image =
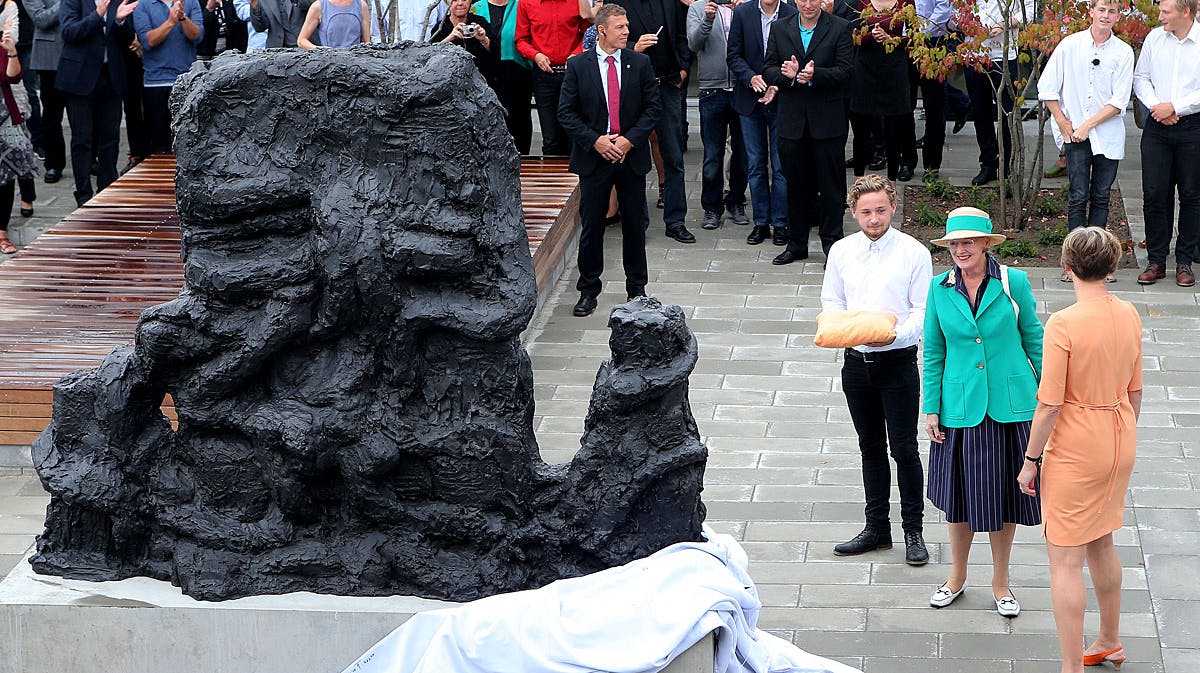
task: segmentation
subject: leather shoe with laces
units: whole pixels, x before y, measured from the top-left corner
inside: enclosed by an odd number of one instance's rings
[[[758,245],[771,236],[770,227],[765,225],[756,225],[751,231],[747,237],[747,243],[751,245]]]
[[[976,186],[982,186],[994,181],[997,180],[998,176],[997,170],[998,169],[986,166],[982,166],[980,171],[971,181],[971,185]]]
[[[914,171],[913,167],[907,165],[903,165],[898,169],[897,180],[903,182],[907,182],[912,180],[914,176]]]
[[[48,184],[53,184],[58,182],[62,176],[62,171],[59,169],[46,169],[44,177],[44,182]]]
[[[685,226],[681,224],[674,227],[671,227],[666,230],[666,236],[675,240],[681,243],[691,244],[696,242],[696,238]]]
[[[773,231],[772,238],[773,245],[780,246],[788,245],[788,230],[784,227],[775,226]]]
[[[921,532],[917,531],[905,531],[906,563],[912,566],[919,566],[924,565],[928,562],[929,556]]]
[[[877,531],[866,527],[862,532],[849,541],[834,546],[834,554],[840,556],[856,555],[871,551],[892,549],[892,542],[890,531]]]
[[[1182,264],[1177,266],[1176,277],[1176,284],[1181,287],[1191,287],[1195,285],[1195,277],[1190,264]]]
[[[798,260],[807,259],[808,255],[797,252],[790,249],[786,249],[772,260],[772,265],[786,265]]]
[[[597,306],[597,300],[595,296],[583,294],[574,306],[572,312],[575,317],[585,317],[593,313]]]
[[[1142,285],[1149,285],[1154,284],[1157,280],[1165,278],[1166,274],[1166,269],[1165,264],[1155,263],[1151,262],[1141,274],[1137,277],[1137,282]]]

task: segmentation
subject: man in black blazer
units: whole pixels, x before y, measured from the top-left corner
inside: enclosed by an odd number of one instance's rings
[[[684,177],[682,98],[684,94],[686,72],[691,56],[686,37],[686,6],[678,0],[606,0],[605,4],[621,6],[626,10],[630,34],[628,40],[633,43],[632,50],[650,57],[661,101],[662,112],[656,126],[658,149],[662,157],[665,181],[661,186],[664,206],[663,217],[667,236],[683,243],[694,243],[696,239],[686,228],[687,200]]]
[[[771,237],[776,245],[786,245],[787,238],[786,180],[782,172],[777,131],[777,105],[773,100],[779,89],[770,87],[762,77],[766,40],[772,27],[780,22],[795,21],[796,9],[790,4],[776,0],[750,0],[740,4],[733,12],[728,40],[727,60],[735,82],[733,107],[741,117],[742,132],[747,154],[748,180],[751,193],[754,226],[747,238],[747,244],[756,245]]]
[[[824,253],[843,235],[843,216],[846,205],[845,146],[848,133],[847,87],[853,72],[853,50],[850,23],[821,9],[821,0],[797,0],[800,18],[777,24],[771,32],[766,53],[763,76],[768,84],[778,87],[780,153],[788,187],[789,239],[787,248],[773,259],[773,264],[782,265],[808,257],[808,239],[811,228],[817,225]]]
[[[662,105],[650,58],[625,47],[630,30],[625,8],[607,3],[596,13],[597,46],[568,60],[558,108],[558,120],[571,140],[570,170],[580,176],[580,214],[582,229],[578,252],[579,279],[576,287],[582,294],[572,313],[580,318],[594,312],[602,285],[604,220],[612,190],[616,189],[620,207],[627,296],[631,298],[644,295],[648,277],[645,249],[645,233],[649,223],[645,194],[645,177],[652,165],[648,139],[660,116]]]
[[[133,32],[131,15],[138,2],[133,0],[63,0],[60,9],[63,43],[55,84],[65,95],[65,104],[71,131],[71,159],[77,205],[82,205],[93,196],[91,169],[95,157],[97,170],[97,191],[102,190],[115,180],[123,95],[127,88],[124,51],[132,40]]]

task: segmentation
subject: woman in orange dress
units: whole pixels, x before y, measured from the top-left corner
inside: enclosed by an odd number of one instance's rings
[[[1072,231],[1062,243],[1062,265],[1074,280],[1075,304],[1050,316],[1045,328],[1042,377],[1024,465],[1017,479],[1023,492],[1032,495],[1039,465],[1043,521],[1050,566],[1052,603],[1060,644],[1063,673],[1082,673],[1084,666],[1108,661],[1118,668],[1125,659],[1119,636],[1121,564],[1113,544],[1112,532],[1122,526],[1124,502],[1135,455],[1136,424],[1142,401],[1141,322],[1134,306],[1108,293],[1104,278],[1115,270],[1122,253],[1118,240],[1103,228],[1087,227]],[[1086,590],[1081,572],[1086,559],[1100,607],[1100,629],[1095,642],[1082,650]]]

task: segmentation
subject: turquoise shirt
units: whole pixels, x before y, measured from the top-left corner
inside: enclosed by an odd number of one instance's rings
[[[518,0],[509,0],[504,13],[500,37],[500,60],[514,61],[527,68],[531,68],[532,63],[518,53],[515,46],[515,34]],[[490,13],[488,0],[479,0],[472,5],[471,12],[486,19],[490,19]]]
[[[1036,304],[1026,272],[1009,268],[1010,291],[1020,310],[1018,318],[1008,297],[1004,295],[995,260],[989,258],[989,266],[998,273],[988,281],[977,312],[973,314],[969,301],[947,280],[949,271],[932,279],[926,307],[924,337],[923,413],[939,415],[942,426],[957,428],[973,427],[981,423],[985,414],[1000,424],[1031,420],[1037,403],[1036,396],[1041,373],[1043,327],[1036,314]]]

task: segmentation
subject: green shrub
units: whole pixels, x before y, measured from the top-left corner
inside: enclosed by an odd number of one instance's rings
[[[1032,258],[1037,256],[1038,251],[1036,246],[1032,242],[1019,239],[1009,239],[993,247],[992,250],[997,257],[1004,258]]]
[[[1068,228],[1064,225],[1059,225],[1050,229],[1046,229],[1039,232],[1037,237],[1038,243],[1045,245],[1061,245],[1068,232]]]
[[[945,226],[946,222],[946,215],[942,213],[927,203],[921,203],[918,208],[917,213],[917,220],[920,225],[930,227],[941,228]]]
[[[948,200],[956,197],[957,193],[953,186],[945,179],[940,177],[936,172],[931,171],[926,173],[924,180],[925,187],[930,194],[936,198]]]
[[[978,186],[972,186],[968,196],[968,205],[986,212],[990,211],[993,197],[993,193],[991,189],[985,188]]]
[[[1063,214],[1063,202],[1054,196],[1044,196],[1036,202],[1034,210],[1036,215],[1044,217],[1054,217]],[[1056,243],[1061,243],[1061,237]]]

